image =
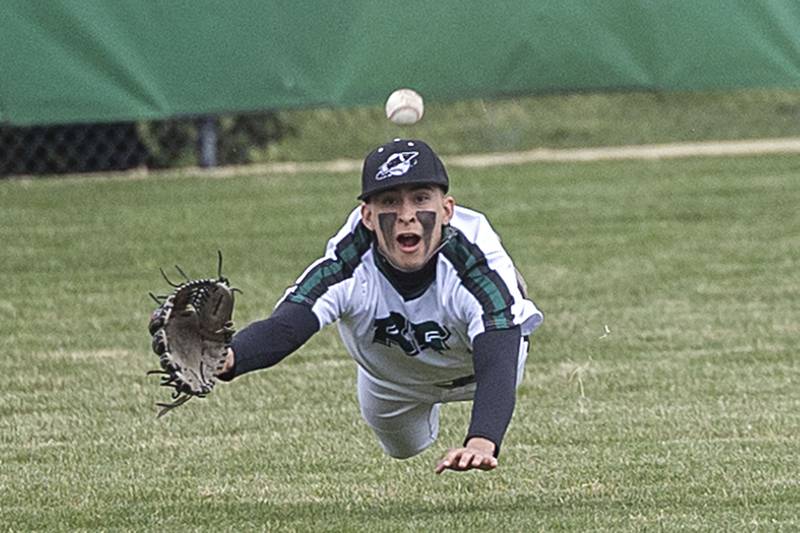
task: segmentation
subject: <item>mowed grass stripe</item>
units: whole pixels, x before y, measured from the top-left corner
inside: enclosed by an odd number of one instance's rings
[[[334,328],[326,329],[278,367],[239,379],[157,421],[154,403],[168,396],[146,372],[156,365],[145,326],[153,304],[146,292],[167,290],[157,270],[177,263],[195,277],[215,274],[217,249],[223,249],[226,273],[243,291],[235,315],[239,326],[266,315],[287,286],[317,257],[355,204],[357,176],[330,174],[233,178],[225,181],[201,178],[120,180],[0,182],[0,270],[9,287],[0,298],[0,334],[5,352],[0,360],[0,523],[13,530],[172,529],[371,531],[506,529],[513,531],[797,529],[800,491],[795,473],[800,427],[797,356],[800,240],[800,158],[791,155],[666,161],[551,164],[452,172],[456,201],[487,213],[523,273],[547,320],[537,334],[498,471],[433,476],[435,460],[464,437],[470,404],[446,405],[439,442],[420,456],[404,462],[386,459],[359,416],[354,387],[355,366],[343,352]]]

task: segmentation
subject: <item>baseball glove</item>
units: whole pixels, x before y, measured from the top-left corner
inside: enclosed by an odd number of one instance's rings
[[[152,349],[159,356],[160,370],[154,370],[147,373],[161,375],[160,385],[172,388],[172,403],[156,403],[161,409],[158,418],[194,397],[204,397],[211,392],[217,380],[215,375],[223,366],[234,330],[232,319],[234,303],[234,294],[239,289],[232,288],[228,280],[222,276],[222,255],[219,251],[218,275],[216,279],[190,279],[176,264],[176,270],[187,280],[180,284],[173,283],[161,268],[162,277],[175,289],[169,294],[159,296],[149,293],[159,306],[151,315],[148,328],[152,339]]]

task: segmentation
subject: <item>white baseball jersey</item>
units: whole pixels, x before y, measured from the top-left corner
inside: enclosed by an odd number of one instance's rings
[[[336,235],[328,242],[325,256],[310,265],[287,292],[283,299],[309,305],[322,327],[337,321],[341,337],[350,355],[371,376],[385,382],[407,385],[427,385],[447,382],[473,374],[472,340],[484,331],[520,326],[522,335],[530,335],[541,323],[544,318],[533,302],[523,297],[518,287],[514,265],[484,215],[456,205],[452,220],[443,237],[443,245],[438,252],[435,280],[420,296],[406,301],[380,271],[375,262],[372,233],[361,223],[360,208],[356,208]]]

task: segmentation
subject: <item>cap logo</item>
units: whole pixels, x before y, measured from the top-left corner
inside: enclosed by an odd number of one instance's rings
[[[396,177],[404,175],[417,163],[418,151],[411,151],[407,152],[400,152],[392,154],[379,168],[375,176],[375,181],[380,181],[392,177]]]

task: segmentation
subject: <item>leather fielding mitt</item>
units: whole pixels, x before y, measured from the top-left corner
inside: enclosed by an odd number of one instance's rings
[[[234,331],[232,319],[234,304],[234,294],[239,289],[232,288],[228,280],[222,276],[222,256],[219,252],[218,277],[214,279],[191,279],[176,265],[177,271],[187,280],[179,285],[171,282],[162,269],[163,278],[175,289],[169,294],[160,296],[149,294],[159,304],[151,316],[148,329],[152,339],[152,349],[159,358],[160,370],[154,370],[147,373],[161,375],[160,385],[172,388],[172,402],[155,404],[162,408],[158,413],[160,417],[194,397],[204,397],[211,392],[217,381],[216,375],[223,367]]]

